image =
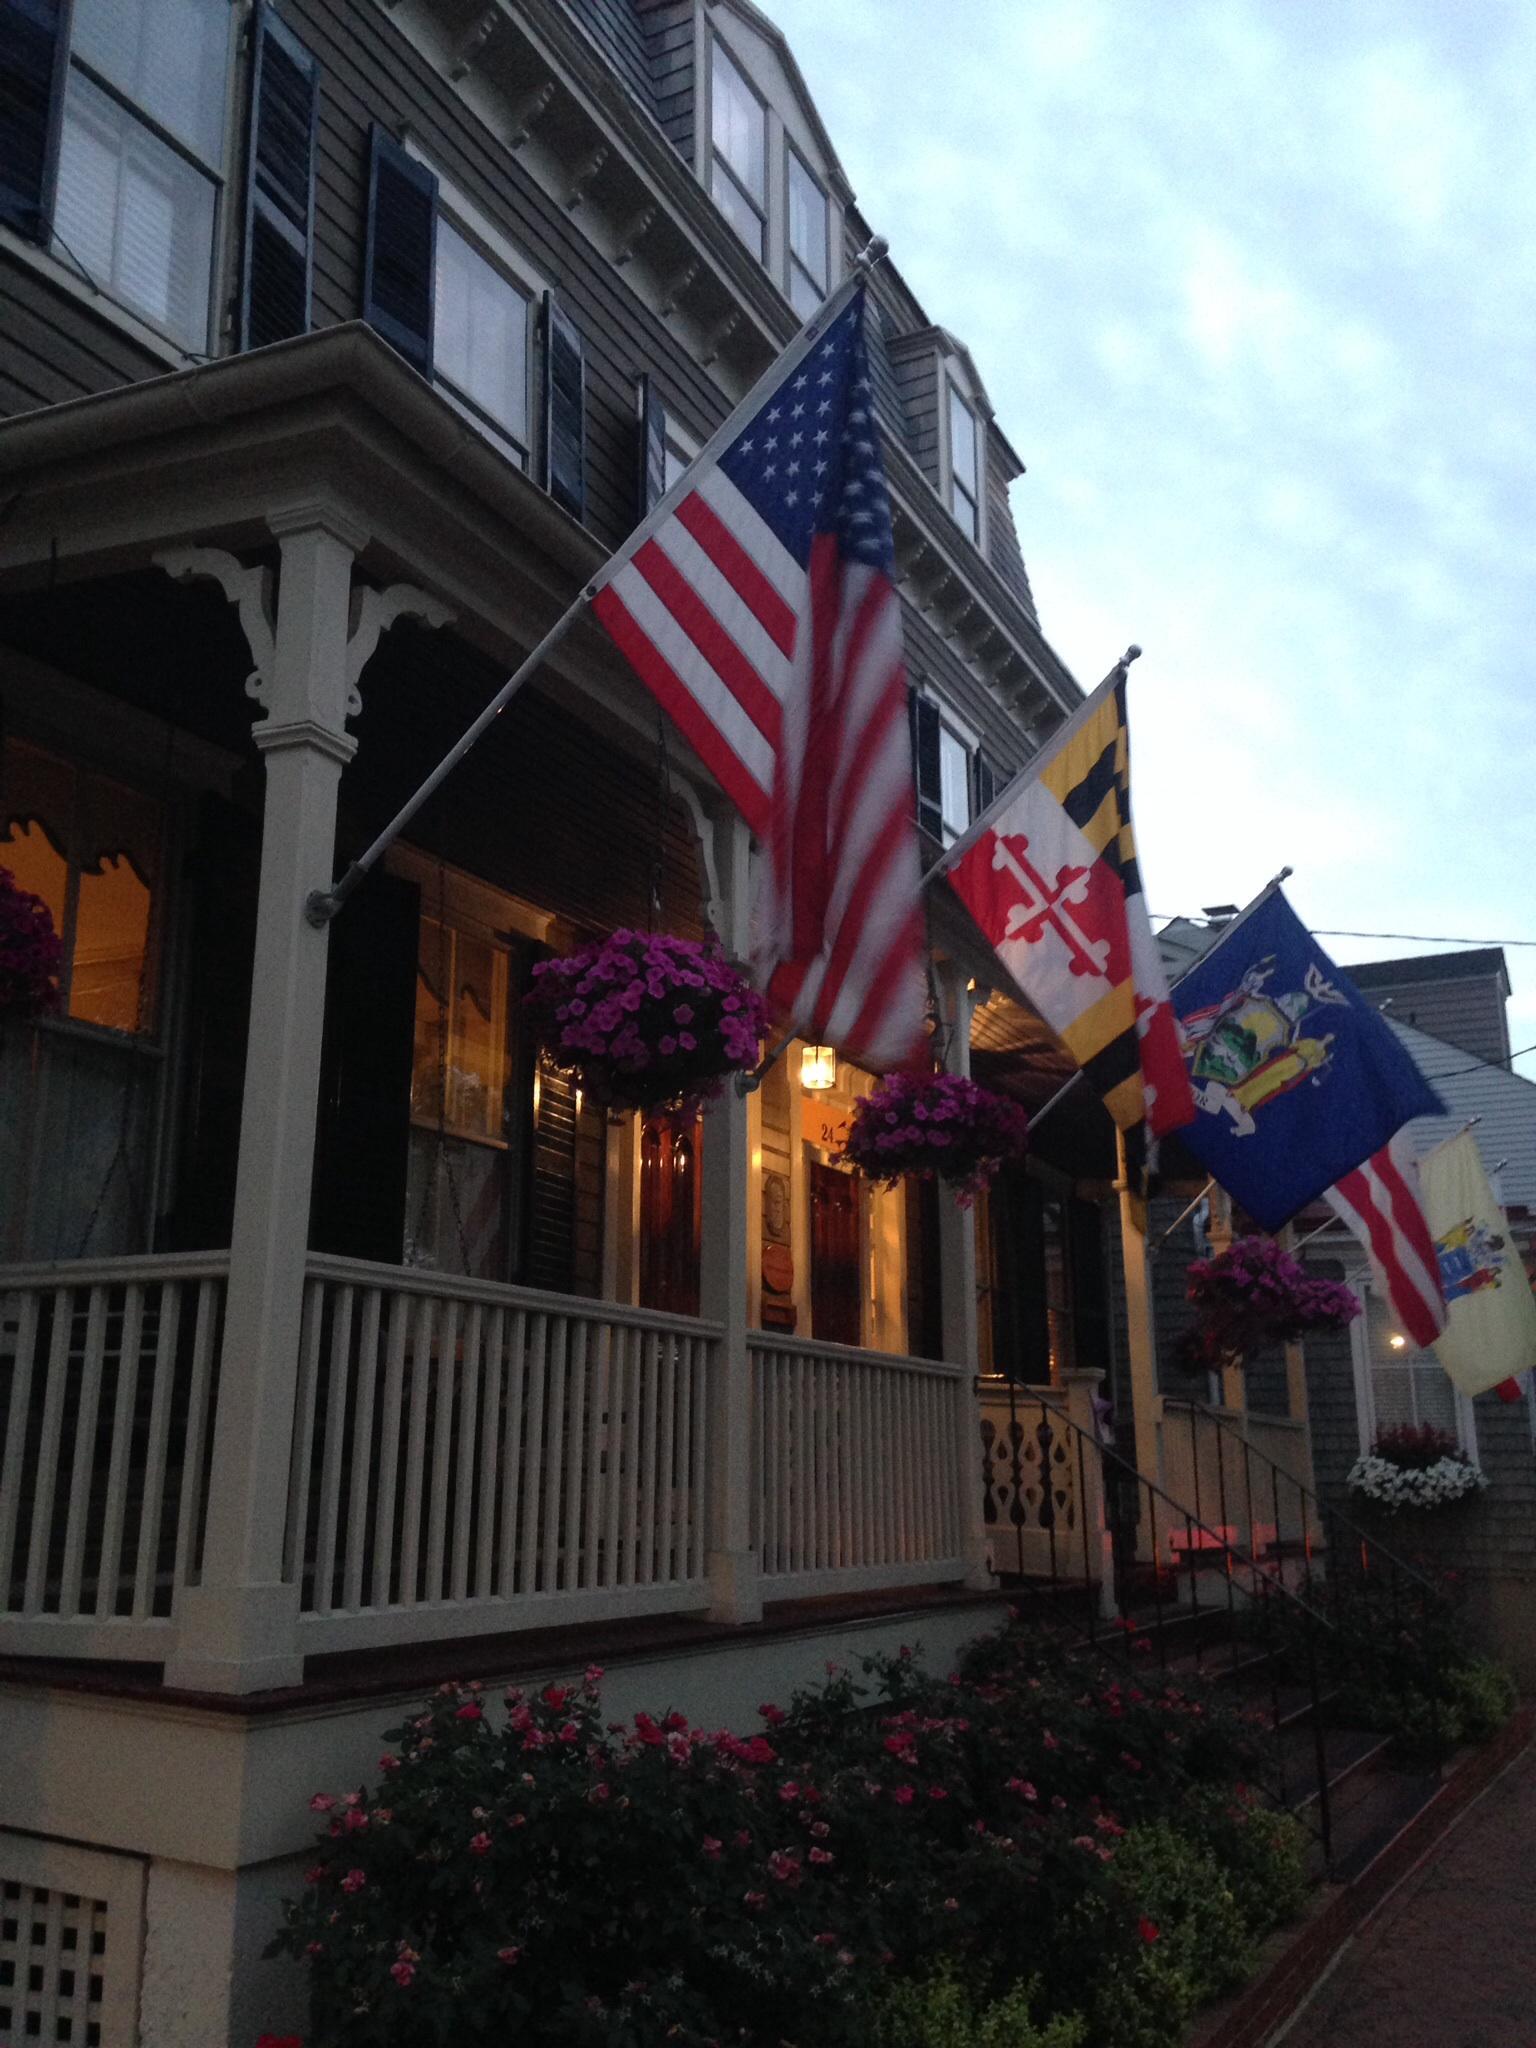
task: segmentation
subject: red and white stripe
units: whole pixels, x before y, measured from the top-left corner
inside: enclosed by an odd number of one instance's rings
[[[593,599],[594,613],[761,840],[768,832],[785,697],[791,685],[797,632],[808,592],[808,575],[726,474],[711,466]]]
[[[1447,1316],[1435,1246],[1420,1201],[1416,1163],[1400,1133],[1327,1192],[1327,1201],[1367,1249],[1374,1285],[1390,1305],[1394,1317],[1417,1347],[1427,1349],[1446,1326]]]
[[[879,1068],[899,1064],[919,1050],[924,1026],[923,923],[899,602],[888,576],[842,557],[832,534],[814,535],[808,566],[803,569],[728,476],[711,465],[597,594],[592,609],[767,850],[754,953],[759,977],[791,1029]]]
[[[817,534],[812,543],[807,603],[797,644],[792,687],[786,697],[755,949],[760,975],[791,1029],[877,1067],[893,1066],[912,1058],[922,1044],[925,1004],[920,855],[914,820],[913,780],[899,598],[883,571],[841,558],[833,535]]]

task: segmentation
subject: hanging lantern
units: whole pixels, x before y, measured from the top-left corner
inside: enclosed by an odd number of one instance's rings
[[[815,1092],[831,1091],[836,1084],[837,1053],[834,1047],[822,1045],[806,1045],[802,1048],[800,1077],[803,1090]]]

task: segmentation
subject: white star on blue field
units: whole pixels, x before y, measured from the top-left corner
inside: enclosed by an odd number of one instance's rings
[[[925,0],[765,0],[794,51],[865,214],[929,313],[969,344],[1003,428],[1029,468],[1012,499],[1045,633],[1087,687],[1133,639],[1147,650],[1130,683],[1138,837],[1152,909],[1169,914],[1246,898],[1289,862],[1291,900],[1309,925],[1487,939],[1536,938],[1536,580],[1536,415],[1530,376],[1536,333],[1536,5],[1507,0],[953,0],[941,13]],[[1510,950],[1512,1044],[1536,1042],[1536,948]],[[1325,939],[1341,963],[1434,950],[1392,939]]]

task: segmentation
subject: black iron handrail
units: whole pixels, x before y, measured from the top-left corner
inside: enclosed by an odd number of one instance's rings
[[[1276,1574],[1238,1548],[1113,1449],[1091,1436],[1047,1398],[1035,1392],[1020,1402],[1017,1387],[1010,1387],[1014,1492],[1013,1518],[1020,1535],[1018,1558],[1021,1591],[1050,1598],[1056,1619],[1063,1617],[1096,1648],[1108,1641],[1125,1648],[1127,1637],[1123,1617],[1112,1624],[1099,1613],[1095,1588],[1104,1575],[1103,1536],[1087,1516],[1089,1460],[1097,1460],[1107,1495],[1114,1480],[1122,1492],[1136,1489],[1136,1530],[1147,1529],[1154,1617],[1146,1632],[1164,1670],[1168,1661],[1168,1626],[1182,1610],[1176,1594],[1173,1615],[1168,1614],[1159,1533],[1159,1508],[1165,1537],[1184,1532],[1182,1563],[1187,1570],[1194,1635],[1191,1647],[1197,1670],[1204,1661],[1204,1621],[1222,1610],[1201,1607],[1198,1580],[1202,1565],[1221,1571],[1226,1586],[1227,1651],[1233,1668],[1252,1643],[1246,1615],[1257,1607],[1261,1653],[1270,1684],[1271,1730],[1276,1742],[1276,1783],[1270,1789],[1288,1806],[1282,1738],[1288,1718],[1281,1710],[1275,1637],[1277,1608],[1301,1634],[1304,1678],[1313,1742],[1317,1811],[1316,1833],[1327,1865],[1332,1866],[1332,1810],[1323,1711],[1326,1702],[1320,1675],[1319,1640],[1337,1636],[1328,1616]],[[1048,1537],[1049,1565],[1045,1591],[1024,1568],[1020,1410],[1030,1416],[1040,1450],[1042,1493],[1036,1524]],[[1081,1548],[1083,1580],[1064,1577],[1050,1477],[1052,1453],[1059,1433],[1075,1455],[1076,1534]],[[1059,1594],[1081,1591],[1087,1617],[1063,1608]],[[1114,1567],[1117,1597],[1135,1570],[1123,1571]],[[1181,1561],[1171,1540],[1168,1545],[1175,1572]],[[1240,1590],[1234,1574],[1246,1577]],[[1240,1613],[1238,1591],[1246,1602]]]
[[[1279,1530],[1278,1483],[1282,1480],[1295,1490],[1302,1512],[1303,1544],[1310,1562],[1311,1553],[1307,1546],[1306,1506],[1310,1501],[1318,1527],[1342,1529],[1360,1549],[1363,1561],[1372,1552],[1436,1600],[1442,1597],[1431,1579],[1337,1507],[1323,1502],[1317,1492],[1252,1443],[1228,1416],[1197,1400],[1180,1403],[1175,1396],[1175,1405],[1185,1405],[1191,1417],[1192,1468],[1198,1485],[1199,1472],[1194,1417],[1202,1415],[1220,1431],[1238,1440],[1243,1449],[1245,1464],[1245,1490],[1251,1502],[1252,1490],[1246,1467],[1252,1458],[1269,1468],[1271,1497],[1275,1507],[1277,1539]],[[1218,1450],[1218,1474],[1223,1471]]]

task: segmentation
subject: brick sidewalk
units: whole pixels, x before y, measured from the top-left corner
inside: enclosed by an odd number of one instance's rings
[[[1335,1972],[1283,2039],[1284,2048],[1536,2048],[1536,1752],[1528,1751],[1475,1804],[1343,1956]]]

